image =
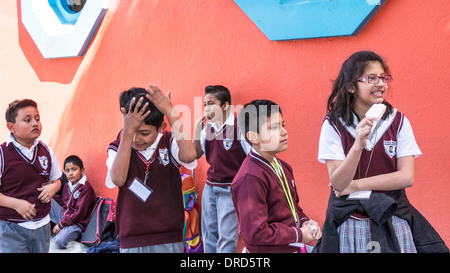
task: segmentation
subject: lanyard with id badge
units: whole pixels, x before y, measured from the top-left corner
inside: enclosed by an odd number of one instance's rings
[[[148,162],[145,158],[140,152],[136,151],[139,156],[142,160],[146,166],[146,170],[144,179],[143,183],[138,177],[136,177],[128,188],[128,190],[134,194],[140,200],[145,203],[148,199],[151,194],[152,194],[153,190],[149,187],[146,184],[149,174],[149,168],[151,164],[156,153],[156,148],[151,158]]]
[[[288,183],[286,176],[282,167],[276,158],[275,157],[273,163],[271,163],[271,165],[277,176],[282,187],[287,201],[297,227],[300,227],[300,222],[298,218],[298,215],[295,208],[294,202]]]

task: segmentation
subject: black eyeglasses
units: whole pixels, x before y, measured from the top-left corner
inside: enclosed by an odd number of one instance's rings
[[[379,83],[380,79],[381,79],[383,83],[389,83],[392,81],[392,77],[389,75],[381,76],[369,75],[357,80],[357,81],[362,82],[363,82],[371,84],[375,84]]]

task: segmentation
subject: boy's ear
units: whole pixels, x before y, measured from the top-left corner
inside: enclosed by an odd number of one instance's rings
[[[248,140],[253,144],[259,144],[259,138],[257,133],[256,132],[248,131],[246,135]]]
[[[230,103],[229,102],[225,102],[221,107],[223,112],[224,111],[230,106]]]
[[[120,110],[123,115],[124,116],[128,115],[127,114],[125,107],[121,107]]]
[[[13,133],[14,129],[14,123],[8,122],[7,123],[7,127],[10,132]]]
[[[167,125],[167,124],[164,120],[159,127],[158,129],[158,133],[164,133],[162,132],[166,129]]]

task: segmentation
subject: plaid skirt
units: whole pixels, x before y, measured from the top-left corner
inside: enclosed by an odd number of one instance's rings
[[[348,218],[342,225],[338,227],[338,231],[340,243],[340,253],[360,253],[379,252],[379,243],[375,241],[371,241],[370,223],[370,219],[360,219]],[[415,247],[411,231],[407,221],[396,216],[392,216],[392,223],[401,249],[401,253],[415,253],[417,252]]]

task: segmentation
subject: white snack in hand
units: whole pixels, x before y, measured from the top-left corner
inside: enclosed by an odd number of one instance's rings
[[[365,117],[375,122],[377,122],[381,119],[385,112],[386,108],[386,106],[382,103],[378,104],[375,104],[369,109],[365,115]]]
[[[314,233],[317,229],[318,228],[314,225],[311,225],[310,230],[310,234],[313,235]]]

